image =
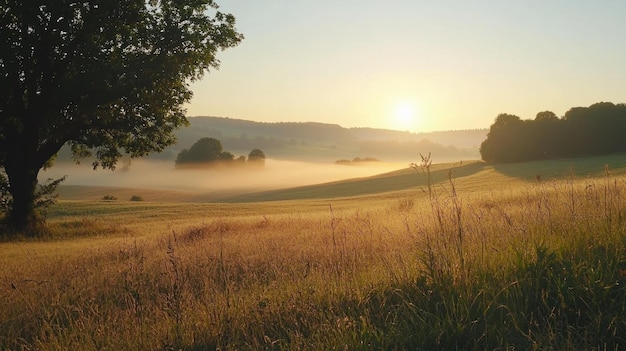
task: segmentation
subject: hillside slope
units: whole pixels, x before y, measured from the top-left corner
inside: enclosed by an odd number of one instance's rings
[[[439,162],[456,161],[463,159],[479,159],[479,145],[486,137],[488,130],[484,129],[417,133],[368,128],[345,128],[338,125],[312,122],[293,122],[268,123],[218,117],[191,117],[189,126],[176,131],[177,143],[166,148],[162,152],[149,155],[146,159],[169,161],[173,162],[181,151],[188,148],[201,138],[210,137],[220,140],[224,149],[238,156],[246,156],[252,149],[262,149],[267,157],[280,160],[319,162],[334,162],[338,160],[369,157],[391,162],[414,162],[422,154],[431,153]],[[57,162],[68,162],[72,160],[70,148],[64,145],[57,157]]]
[[[534,184],[538,181],[549,182],[554,179],[595,177],[608,173],[618,175],[626,173],[626,154],[616,154],[607,156],[540,161],[500,165],[492,165],[479,161],[467,161],[459,163],[435,164],[431,166],[430,179],[432,186],[438,187],[445,183],[453,181],[458,189],[468,193],[478,189],[485,189],[485,184],[489,184],[491,189],[501,188],[521,183]],[[333,198],[364,196],[403,191],[425,191],[428,187],[427,177],[424,170],[406,169],[375,176],[328,183],[262,192],[221,198],[219,202],[252,202]]]
[[[211,137],[221,140],[225,149],[237,154],[245,154],[255,148],[260,148],[271,158],[291,160],[326,162],[333,162],[339,159],[351,159],[357,157],[371,157],[389,161],[413,161],[419,157],[419,153],[432,153],[435,158],[448,160],[479,159],[478,147],[486,137],[487,129],[417,133],[367,128],[345,128],[338,125],[311,122],[301,123],[291,122],[267,123],[217,117],[189,117],[190,126],[177,132],[178,143],[164,151],[158,158],[173,159],[180,150],[190,147],[194,142],[203,137]]]

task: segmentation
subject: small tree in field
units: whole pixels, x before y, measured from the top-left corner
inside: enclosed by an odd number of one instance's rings
[[[248,163],[257,166],[262,167],[264,166],[266,157],[262,150],[258,149],[254,149],[249,153],[248,158]]]
[[[38,173],[54,156],[65,143],[70,145],[76,159],[94,154],[93,166],[113,169],[124,152],[134,158],[161,150],[175,141],[172,132],[187,123],[182,105],[191,99],[190,82],[199,79],[210,68],[218,68],[217,52],[237,45],[243,38],[235,29],[235,17],[219,11],[213,0],[104,0],[84,1],[62,0],[36,0],[22,1],[0,0],[0,163],[6,173],[11,202],[4,222],[17,231],[23,231],[38,220],[35,208]]]

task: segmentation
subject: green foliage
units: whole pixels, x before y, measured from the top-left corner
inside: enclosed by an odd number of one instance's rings
[[[59,196],[55,192],[57,188],[66,178],[66,176],[57,179],[53,179],[49,178],[42,184],[38,184],[38,187],[35,193],[35,209],[45,209],[56,202],[56,198]]]
[[[224,150],[220,140],[214,138],[206,137],[200,139],[192,145],[190,149],[183,149],[178,155],[176,161],[176,166],[201,165],[231,164],[236,165],[243,165],[246,161],[245,155],[237,158],[230,152]],[[258,165],[263,165],[265,161],[265,154],[259,149],[255,149],[250,152],[247,162],[251,164]]]
[[[109,2],[102,4],[87,2],[73,5],[62,2],[31,1],[26,4],[5,4],[1,20],[2,28],[2,85],[21,87],[7,91],[2,102],[2,131],[14,126],[13,133],[1,133],[3,146],[38,131],[41,136],[39,152],[46,161],[67,141],[80,153],[96,147],[96,160],[94,166],[113,167],[120,155],[120,147],[133,156],[141,156],[172,143],[171,131],[186,123],[181,105],[192,96],[186,80],[200,78],[206,70],[220,65],[215,54],[220,50],[237,45],[242,38],[236,31],[234,16],[210,9],[215,6],[212,1],[162,1],[148,6],[144,1]],[[37,104],[47,104],[45,113],[38,115]],[[17,147],[4,148],[8,155],[17,152]],[[74,118],[89,113],[93,118]],[[21,105],[23,113],[18,114],[17,104]],[[40,122],[34,125],[32,118]]]
[[[523,121],[517,116],[506,114],[500,114],[496,119],[490,130],[486,140],[481,145],[480,151],[483,159],[488,162],[510,162],[522,159],[518,156],[524,151],[523,146],[526,139],[526,135],[523,129],[525,125]]]
[[[56,192],[57,186],[67,178],[65,176],[58,179],[52,179],[48,178],[44,183],[38,185],[34,194],[34,208],[37,212],[36,214],[40,219],[39,215],[45,215],[48,208],[55,203],[58,196]],[[0,172],[0,215],[6,215],[10,213],[13,205],[13,198],[9,189],[10,185],[4,172]]]
[[[223,148],[221,142],[214,138],[201,138],[188,149],[185,149],[179,153],[176,162],[177,165],[190,164],[209,163],[218,161],[223,152]]]
[[[9,211],[12,202],[12,198],[9,189],[9,183],[7,178],[4,172],[0,172],[0,213],[3,214]]]
[[[11,216],[15,226],[25,226],[32,215],[33,199],[38,171],[46,166],[64,144],[70,144],[75,157],[86,157],[94,151],[94,167],[113,168],[124,152],[135,158],[159,150],[174,143],[173,131],[187,123],[182,105],[191,99],[190,82],[200,78],[208,69],[219,67],[217,52],[236,45],[244,38],[235,30],[235,19],[232,15],[220,12],[212,0],[173,1],[169,0],[147,2],[143,0],[93,2],[78,2],[35,0],[25,2],[4,1],[0,7],[0,85],[5,88],[0,98],[0,164],[7,172],[14,203]]]
[[[545,111],[538,113],[534,120],[522,120],[515,115],[502,114],[497,117],[480,149],[482,159],[488,162],[500,163],[597,155],[626,151],[626,144],[622,131],[626,129],[626,105],[603,102],[586,107],[575,107],[566,112],[561,120],[553,112]]]

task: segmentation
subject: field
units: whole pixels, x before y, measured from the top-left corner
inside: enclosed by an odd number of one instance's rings
[[[396,171],[374,177],[222,198],[214,203],[175,202],[175,194],[163,195],[168,201],[93,200],[111,189],[91,189],[89,199],[60,200],[48,213],[47,237],[0,243],[0,350],[309,350],[558,349],[616,350],[626,348],[626,154],[613,156],[493,166],[471,161]],[[145,191],[133,188],[124,195]]]

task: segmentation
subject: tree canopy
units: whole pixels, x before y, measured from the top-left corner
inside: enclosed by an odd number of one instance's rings
[[[189,149],[185,149],[180,152],[177,157],[176,162],[177,165],[188,164],[199,164],[219,161],[223,153],[223,148],[221,142],[214,138],[210,138],[202,138],[192,145]]]
[[[245,164],[247,158],[243,155],[237,158],[231,152],[223,150],[222,144],[220,140],[210,137],[204,137],[195,142],[189,149],[183,149],[177,156],[175,163],[177,167],[205,165],[227,164],[231,163],[237,165]],[[249,154],[247,162],[251,164],[259,164],[263,165],[265,160],[265,156],[262,150],[258,149],[254,149]]]
[[[550,111],[539,112],[533,120],[523,120],[518,116],[506,114],[501,114],[496,118],[480,148],[481,157],[486,161],[495,163],[512,162],[606,154],[626,151],[626,139],[623,135],[626,130],[626,105],[607,102],[600,102],[587,107],[576,107],[569,109],[561,119]]]
[[[200,77],[208,70],[219,66],[217,52],[237,45],[244,37],[235,29],[235,16],[220,12],[213,0],[102,0],[86,1],[64,0],[38,0],[24,1],[0,0],[0,82],[3,92],[0,96],[0,165],[6,173],[13,202],[7,218],[9,224],[18,229],[24,229],[34,218],[33,204],[38,172],[66,143],[70,145],[76,158],[94,155],[93,167],[113,168],[124,152],[134,158],[161,150],[175,141],[172,132],[187,123],[182,105],[192,97],[189,84]]]
[[[263,151],[259,149],[254,149],[249,153],[248,158],[248,162],[255,162],[264,163],[266,158],[266,157]]]

